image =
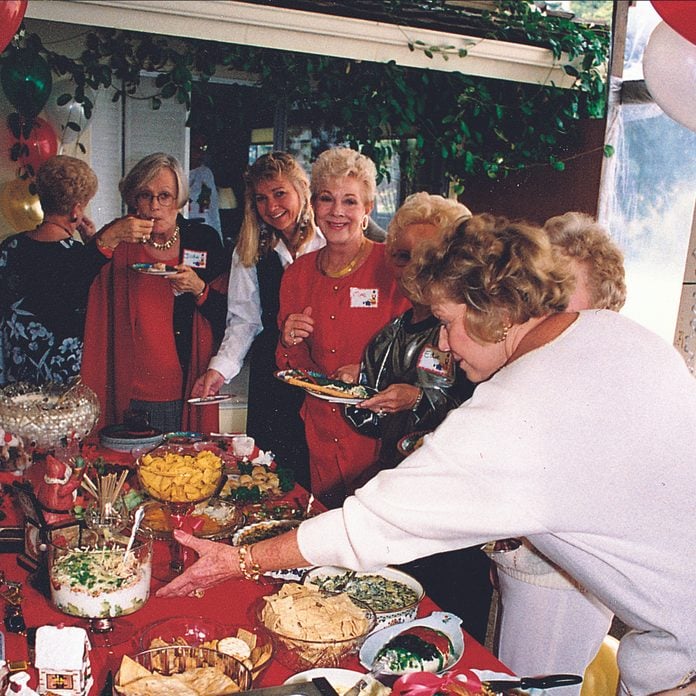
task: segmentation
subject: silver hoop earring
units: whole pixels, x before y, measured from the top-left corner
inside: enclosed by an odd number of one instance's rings
[[[366,230],[369,224],[369,217],[366,213],[362,218],[361,222],[361,226],[362,232]]]

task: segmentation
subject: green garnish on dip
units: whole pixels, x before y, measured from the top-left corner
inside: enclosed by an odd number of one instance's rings
[[[353,598],[367,604],[375,611],[397,611],[415,604],[419,600],[419,595],[415,590],[404,583],[386,578],[377,574],[371,574],[355,576],[349,572],[341,574],[315,577],[310,582],[329,592],[343,591]]]

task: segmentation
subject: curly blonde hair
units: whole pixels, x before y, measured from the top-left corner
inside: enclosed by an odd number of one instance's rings
[[[78,204],[85,206],[94,196],[98,188],[97,176],[87,163],[77,158],[65,155],[58,155],[50,158],[40,167],[36,175],[35,181],[39,198],[44,215],[49,214],[70,215],[73,205]]]
[[[436,227],[441,235],[451,232],[458,223],[472,216],[470,210],[464,205],[455,200],[446,198],[442,196],[425,192],[418,192],[408,196],[396,212],[388,226],[386,242],[387,251],[390,252],[394,246],[399,234],[411,225],[422,224],[430,224]]]
[[[626,300],[626,289],[623,253],[613,241],[606,230],[589,215],[578,212],[569,212],[562,215],[553,217],[546,221],[544,227],[552,243],[568,258],[582,265],[586,271],[587,281],[593,308],[620,311]]]
[[[506,219],[484,214],[474,216],[462,223],[441,245],[428,247],[407,270],[402,282],[415,301],[429,305],[443,300],[466,305],[466,330],[472,338],[482,343],[499,341],[510,325],[521,324],[532,318],[564,311],[576,283],[566,261],[553,248],[544,230],[523,222],[511,222]]]
[[[355,178],[361,184],[363,192],[362,204],[371,206],[374,202],[376,195],[376,185],[377,171],[374,162],[366,156],[354,150],[344,147],[336,147],[325,151],[319,155],[313,164],[311,174],[311,186],[312,196],[316,196],[328,181],[349,177]]]
[[[244,216],[236,249],[242,264],[247,267],[255,265],[261,257],[274,247],[278,239],[278,234],[273,228],[269,228],[259,217],[254,199],[257,185],[264,180],[270,181],[282,177],[286,177],[296,191],[301,201],[302,205],[297,222],[301,230],[300,236],[302,240],[298,250],[307,244],[317,233],[311,201],[309,179],[301,165],[288,153],[277,151],[261,156],[249,167],[244,176],[245,185],[244,200]]]
[[[188,179],[181,164],[177,158],[162,152],[158,152],[147,156],[138,161],[119,183],[119,190],[124,201],[129,208],[133,210],[137,209],[137,196],[144,187],[157,176],[162,169],[169,169],[174,175],[177,187],[177,209],[182,209],[188,202],[189,194]]]

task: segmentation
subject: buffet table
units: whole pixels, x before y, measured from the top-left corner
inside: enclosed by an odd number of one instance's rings
[[[131,615],[114,619],[115,624],[132,628],[131,638],[126,642],[106,647],[92,647],[90,658],[95,683],[90,693],[94,695],[102,693],[110,672],[115,673],[124,654],[132,655],[143,649],[139,642],[139,637],[145,627],[163,618],[176,617],[200,617],[223,624],[230,629],[228,635],[234,635],[239,627],[252,631],[258,629],[254,609],[261,596],[274,592],[278,589],[278,581],[255,582],[241,579],[227,582],[210,589],[200,598],[188,597],[172,599],[161,599],[154,596],[155,591],[165,583],[153,578],[150,598],[142,609]],[[28,573],[18,565],[16,553],[0,553],[0,571],[4,573],[5,581],[22,582],[22,606],[26,627],[36,627],[49,624],[78,625],[86,627],[86,622],[55,610],[49,600],[31,586],[28,581]],[[465,633],[464,637],[465,651],[456,669],[478,668],[506,672],[510,671],[481,645]],[[26,636],[5,630],[6,661],[32,660]],[[292,672],[276,659],[272,659],[255,684],[255,688],[282,684]],[[418,616],[425,616],[439,609],[427,596],[420,605]],[[12,504],[12,496],[5,496],[4,504],[8,514],[4,524],[10,524],[17,513],[15,509],[9,509]],[[166,557],[170,550],[165,542],[155,542],[155,559]],[[289,500],[307,499],[307,492],[297,487],[287,496]],[[356,656],[352,656],[342,666],[364,672]],[[0,479],[4,484],[12,478],[7,472],[1,472]],[[34,677],[30,685],[36,686],[36,675],[32,673]]]

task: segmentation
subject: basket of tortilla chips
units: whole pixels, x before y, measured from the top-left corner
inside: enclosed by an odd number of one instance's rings
[[[114,681],[113,693],[118,696],[222,696],[250,689],[252,680],[250,670],[239,660],[230,655],[206,648],[176,645],[148,650],[139,653],[133,658],[124,656]]]
[[[295,583],[285,583],[276,594],[262,597],[256,608],[257,619],[261,629],[268,634],[273,645],[275,655],[280,662],[294,671],[300,671],[313,667],[338,667],[350,655],[356,653],[376,624],[376,615],[368,605],[353,599],[347,593],[327,593],[314,586]]]

